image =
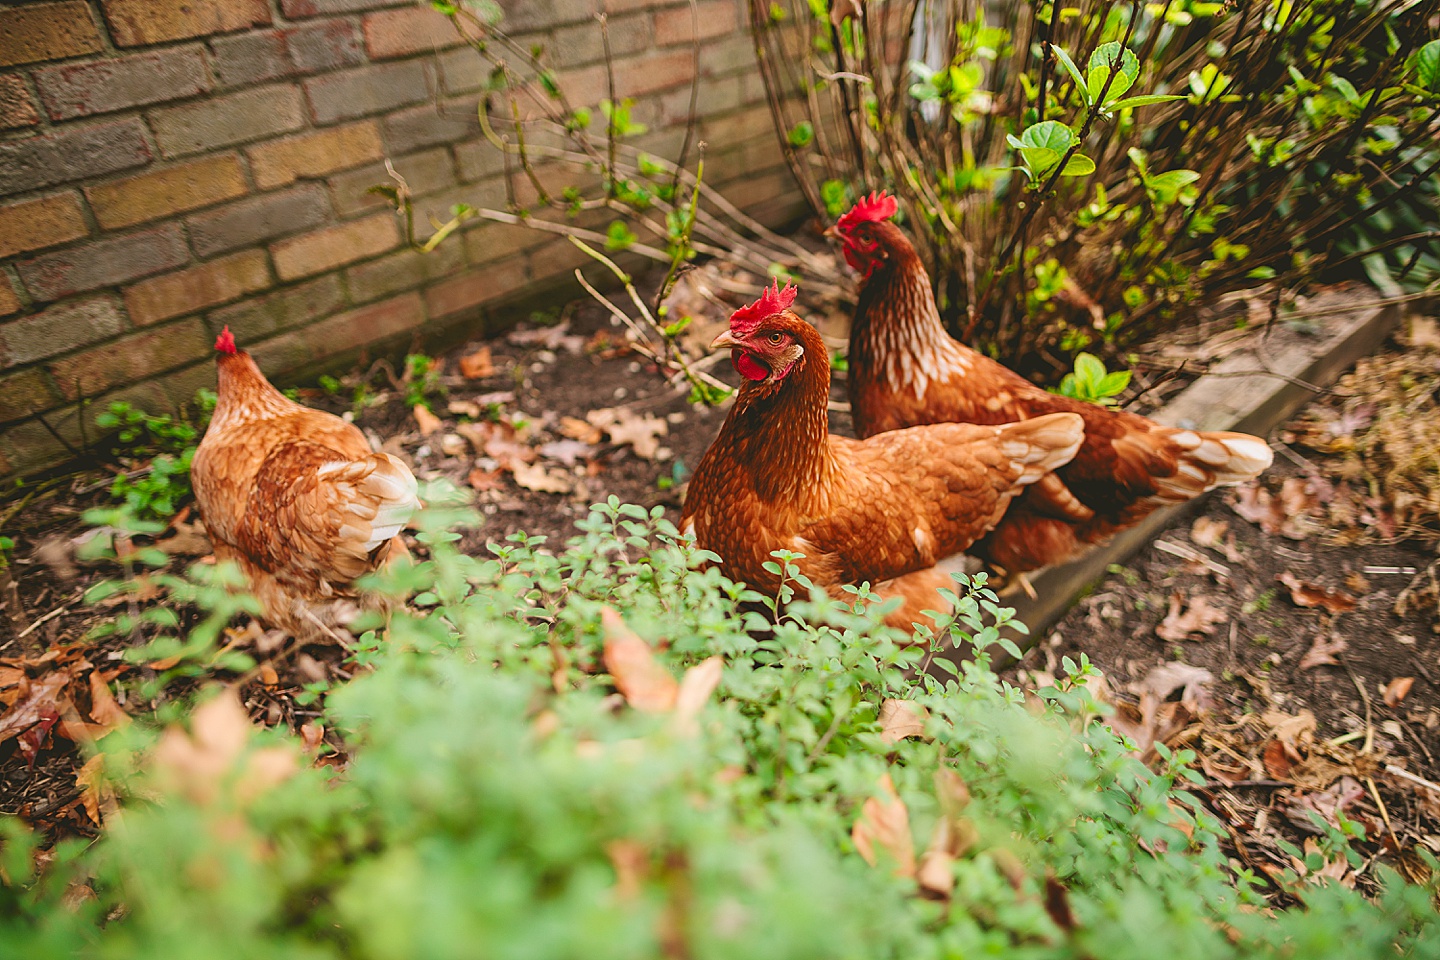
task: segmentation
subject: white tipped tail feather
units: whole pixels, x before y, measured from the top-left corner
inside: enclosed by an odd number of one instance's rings
[[[996,429],[1001,451],[1021,473],[1016,485],[1024,485],[1037,482],[1054,470],[1070,462],[1078,451],[1084,439],[1084,421],[1080,415],[1073,413],[1055,413],[1028,420],[999,425]]]
[[[1246,482],[1268,469],[1273,460],[1273,452],[1263,439],[1245,434],[1224,432],[1200,433],[1188,430],[1177,430],[1169,436],[1179,449],[1176,458],[1176,472],[1170,477],[1156,477],[1158,500],[1169,503],[1185,502],[1216,487]]]

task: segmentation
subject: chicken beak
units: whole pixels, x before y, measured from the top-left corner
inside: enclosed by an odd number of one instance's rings
[[[740,346],[740,342],[729,329],[723,331],[714,339],[710,345],[710,350],[714,351],[724,347],[736,347]]]
[[[838,229],[838,225],[831,225],[822,231],[822,236],[831,239],[841,239],[841,237]]]

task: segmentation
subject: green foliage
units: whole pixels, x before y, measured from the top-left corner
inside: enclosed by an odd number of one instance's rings
[[[957,582],[953,623],[908,647],[874,619],[862,591],[848,604],[809,594],[786,554],[775,557],[797,599],[780,609],[723,578],[660,514],[613,500],[595,506],[577,538],[553,553],[537,538],[514,535],[476,558],[456,552],[457,530],[480,519],[432,487],[419,524],[431,556],[387,583],[414,591],[414,613],[397,615],[382,642],[368,634],[353,652],[357,680],[314,696],[321,724],[342,734],[349,757],[341,767],[294,764],[299,748],[275,732],[246,734],[238,709],[207,701],[191,718],[192,735],[138,723],[105,738],[103,766],[123,809],[98,841],[62,842],[39,868],[36,839],[15,819],[0,819],[0,943],[26,959],[133,956],[194,957],[751,957],[1284,957],[1318,955],[1340,942],[1352,958],[1427,955],[1440,948],[1440,927],[1426,891],[1380,866],[1376,901],[1315,876],[1327,860],[1354,855],[1359,826],[1319,824],[1321,841],[1271,881],[1234,870],[1219,847],[1225,830],[1186,788],[1199,779],[1190,751],[1162,752],[1158,770],[1146,769],[1098,719],[1089,662],[1064,660],[1061,679],[1030,702],[990,671],[990,648],[1007,644],[991,621],[1008,617],[981,580]],[[674,678],[714,656],[723,659],[718,691],[692,718],[619,706],[603,655],[602,604],[618,610]],[[908,822],[869,866],[851,835],[868,799],[886,801],[885,776],[908,811]],[[938,831],[956,837],[939,865],[950,886],[948,899],[928,899],[894,869],[893,853],[924,850]],[[923,736],[883,737],[882,705],[899,698],[919,706]],[[208,582],[182,598],[213,615],[228,610]],[[1262,912],[1264,888],[1273,881],[1289,903]],[[977,652],[971,660],[948,660],[956,642]],[[944,680],[914,669],[930,662]]]
[[[1440,170],[1440,0],[1396,4],[1362,0],[1257,0],[1253,2],[1078,0],[1073,3],[959,0],[886,8],[885,15],[855,17],[846,4],[788,0],[785,18],[752,11],[752,25],[767,53],[760,61],[782,131],[809,130],[805,145],[791,137],[793,171],[817,214],[833,220],[853,198],[884,186],[894,191],[935,281],[942,312],[982,348],[1017,359],[1072,352],[1098,339],[1112,350],[1166,328],[1190,302],[1262,280],[1292,285],[1367,272],[1379,282],[1423,287],[1440,275],[1435,246]],[[1052,259],[1066,271],[1076,295],[1037,298],[1038,265]]]
[[[152,415],[126,402],[116,401],[96,417],[96,423],[102,430],[113,431],[127,461],[134,463],[148,459],[147,463],[118,474],[110,486],[111,495],[122,501],[140,518],[161,518],[173,515],[190,492],[189,469],[195,449],[214,408],[216,398],[213,391],[200,390],[188,417],[176,417],[166,414]]]
[[[441,380],[441,366],[435,359],[423,354],[409,354],[405,358],[403,375],[401,381],[404,388],[404,401],[407,407],[422,405],[428,408],[433,408],[433,398],[443,397],[447,391]]]
[[[1116,405],[1116,398],[1128,387],[1132,373],[1127,370],[1107,372],[1105,365],[1098,357],[1086,352],[1080,352],[1075,357],[1074,370],[1064,376],[1056,392],[1064,396],[1108,406]]]

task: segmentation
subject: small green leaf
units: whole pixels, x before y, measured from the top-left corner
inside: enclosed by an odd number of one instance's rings
[[[1084,154],[1075,153],[1066,163],[1061,176],[1081,176],[1093,173],[1096,168],[1094,161]]]
[[[1081,93],[1087,106],[1093,102],[1085,79],[1078,67],[1068,53],[1059,44],[1052,44],[1051,47],[1062,65],[1075,81],[1076,87]]]
[[[1128,387],[1132,375],[1130,370],[1120,370],[1107,373],[1099,382],[1097,391],[1101,396],[1110,397],[1120,394]]]
[[[1098,101],[1101,91],[1105,90],[1106,103],[1118,99],[1131,88],[1139,74],[1139,61],[1134,52],[1114,41],[1100,45],[1091,55],[1087,64],[1087,83],[1090,103]],[[1112,81],[1108,78],[1119,67]],[[1109,79],[1109,88],[1105,89]]]
[[[1424,44],[1415,55],[1415,64],[1419,85],[1429,92],[1440,93],[1440,38]]]
[[[1110,102],[1106,105],[1109,110],[1118,110],[1144,106],[1171,101],[1186,99],[1181,95],[1162,95],[1152,94],[1133,97]]]
[[[1102,361],[1092,354],[1085,352],[1080,352],[1075,359],[1075,373],[1081,384],[1087,386],[1098,385],[1106,375],[1106,369]]]
[[[794,126],[787,135],[787,139],[791,146],[801,148],[808,146],[814,140],[814,129],[810,121],[801,121]]]

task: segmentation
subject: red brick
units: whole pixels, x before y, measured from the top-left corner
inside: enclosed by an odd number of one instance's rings
[[[358,12],[396,6],[413,2],[413,0],[280,0],[282,11],[287,18],[296,19],[311,17]]]
[[[310,345],[312,355],[317,359],[338,355],[410,332],[419,330],[426,322],[419,294],[409,293],[342,314],[304,328],[298,332]]]
[[[681,50],[660,55],[622,60],[615,64],[617,96],[638,98],[652,92],[671,88],[691,81],[693,74],[693,56],[689,51]]]
[[[61,2],[29,5],[0,10],[0,67],[80,56],[101,50],[101,40],[87,4],[83,2]]]
[[[599,5],[597,0],[498,0],[498,5],[504,13],[503,28],[513,36],[524,31],[546,29],[559,25],[593,20]]]
[[[329,129],[283,140],[273,141],[252,147],[247,151],[256,183],[262,190],[285,185],[300,179],[313,177],[351,168],[383,157],[383,150],[378,129],[373,120],[347,126]]]
[[[303,124],[303,110],[299,91],[292,86],[276,85],[240,91],[188,105],[157,110],[150,114],[151,125],[164,156],[169,159],[298,130]]]
[[[267,260],[263,252],[252,249],[194,267],[141,282],[125,290],[125,300],[132,322],[142,326],[212,307],[267,288],[271,284]]]
[[[50,67],[34,71],[34,79],[49,116],[55,120],[94,115],[193,96],[209,90],[212,85],[202,51],[197,46],[135,55],[120,58]]]
[[[283,330],[307,325],[340,309],[346,302],[338,274],[325,274],[311,281],[214,311],[208,316],[211,332],[216,335],[226,325],[230,326],[241,343],[269,336]]]
[[[223,88],[251,85],[294,75],[294,66],[290,59],[285,38],[281,32],[270,30],[260,30],[224,37],[218,37],[211,41],[212,63]]]
[[[448,275],[465,265],[465,251],[459,237],[452,237],[428,254],[406,249],[377,260],[351,268],[346,273],[347,284],[354,302],[363,303],[420,286]]]
[[[199,318],[189,318],[160,328],[127,337],[94,349],[50,363],[49,369],[62,393],[70,400],[93,397],[107,390],[143,379],[160,372],[185,365],[208,355],[213,347]]]
[[[283,31],[289,59],[300,73],[311,73],[360,64],[365,60],[364,46],[361,34],[354,24],[346,20],[336,19],[291,28]]]
[[[695,12],[698,16],[699,38],[703,40],[736,32],[738,27],[736,0],[707,0],[696,5]],[[655,42],[657,46],[668,46],[681,43],[690,43],[695,37],[691,9],[688,5],[659,11],[654,14]]]
[[[247,190],[238,159],[232,155],[223,155],[180,164],[166,169],[99,186],[89,187],[86,191],[97,220],[103,228],[120,228],[203,207],[246,194]]]
[[[311,182],[290,189],[265,193],[188,218],[186,222],[192,246],[198,254],[204,257],[262,243],[292,234],[316,228],[332,220],[327,192],[322,184]]]
[[[21,309],[22,305],[12,286],[10,279],[6,275],[0,274],[0,318],[17,312]]]
[[[140,121],[131,119],[115,123],[62,128],[56,133],[0,142],[0,196],[98,176],[144,165],[151,157]]]
[[[431,86],[426,64],[417,60],[377,64],[320,76],[305,81],[304,85],[314,119],[318,124],[327,125],[334,122],[383,112],[429,99]]]
[[[477,100],[466,100],[427,104],[390,114],[384,120],[386,141],[399,149],[411,151],[443,143],[452,143],[464,140],[477,140],[485,143],[477,116]]]
[[[442,282],[428,289],[425,294],[426,307],[431,318],[445,317],[476,308],[487,302],[496,301],[525,286],[529,281],[526,257],[521,256],[475,268],[465,274]]]
[[[271,247],[277,271],[282,279],[289,280],[312,275],[378,255],[395,247],[401,241],[394,214],[382,213],[360,220],[338,225],[275,243]]]
[[[334,207],[339,215],[346,216],[368,209],[388,208],[388,201],[369,190],[379,184],[393,183],[384,165],[376,164],[332,177],[329,181]],[[424,197],[455,186],[454,166],[449,151],[443,147],[392,159],[391,164],[406,181],[415,198]]]
[[[385,59],[453,47],[463,43],[449,19],[431,8],[413,6],[365,15],[363,26],[367,51],[372,59]]]
[[[0,366],[15,366],[54,356],[107,340],[120,334],[125,328],[125,320],[118,303],[112,297],[98,297],[66,303],[0,324]]]
[[[121,284],[182,266],[190,258],[178,225],[169,224],[161,227],[78,245],[70,249],[17,263],[20,275],[30,293],[38,300],[53,301],[74,293]]]
[[[0,207],[0,258],[12,256],[18,253],[50,247],[85,236],[88,232],[84,222],[78,196],[68,192]]]
[[[0,422],[11,421],[50,409],[61,404],[62,400],[52,387],[43,370],[32,368],[11,376],[0,378]]]
[[[272,22],[267,0],[103,0],[106,17],[110,24],[112,36],[118,46],[139,46],[192,37],[232,32]]]
[[[573,67],[602,61],[604,56],[604,37],[597,23],[592,20],[556,29],[548,46],[548,62]],[[651,19],[646,13],[629,16],[610,18],[607,28],[611,57],[622,57],[640,52],[650,47],[652,42]]]
[[[22,78],[18,75],[0,76],[0,129],[12,129],[36,125],[40,118],[29,92]]]

